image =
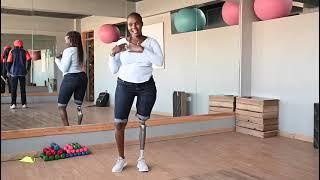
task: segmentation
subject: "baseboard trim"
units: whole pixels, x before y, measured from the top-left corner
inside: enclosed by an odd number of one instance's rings
[[[63,127],[38,128],[18,130],[1,131],[1,140],[5,140],[23,138],[37,137],[44,136],[48,136],[66,134],[84,133],[89,132],[105,131],[114,130],[114,123],[100,123],[102,124],[83,125],[79,125]],[[234,113],[218,113],[220,114],[198,115],[191,116],[175,117],[171,117],[155,119],[150,119],[147,123],[148,126],[155,126],[172,124],[192,122],[201,121],[216,120],[220,120],[227,119],[235,117]],[[139,121],[129,121],[126,128],[136,128],[140,127]]]
[[[35,96],[58,96],[58,92],[55,91],[51,93],[47,92],[26,92],[26,93],[28,97]],[[9,93],[5,93],[1,94],[1,97],[11,97],[11,94]],[[17,92],[17,96],[20,96],[21,95],[20,92]]]
[[[313,137],[311,136],[307,136],[300,134],[294,133],[290,133],[283,131],[279,131],[278,135],[284,137],[292,139],[300,140],[308,142],[313,143]]]

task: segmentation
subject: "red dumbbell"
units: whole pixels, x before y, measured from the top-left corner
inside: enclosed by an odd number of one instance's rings
[[[53,154],[49,151],[46,151],[45,155],[46,153],[46,156],[51,156]]]
[[[83,147],[84,152],[87,152],[89,150],[88,147],[84,146],[86,147]]]

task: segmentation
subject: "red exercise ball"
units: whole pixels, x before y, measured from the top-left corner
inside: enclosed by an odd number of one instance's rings
[[[240,7],[239,3],[232,1],[227,1],[223,4],[222,11],[222,16],[225,23],[229,25],[238,25],[239,23],[239,7]]]
[[[114,42],[118,41],[120,37],[120,32],[117,26],[109,24],[105,24],[101,26],[98,31],[98,36],[101,41],[108,44]]]
[[[41,60],[41,51],[39,50],[29,50],[30,55],[32,60],[36,61],[37,60]]]
[[[285,17],[289,15],[292,9],[293,4],[292,0],[255,0],[254,5],[254,9],[255,13],[259,19],[264,20],[266,20],[278,18]]]

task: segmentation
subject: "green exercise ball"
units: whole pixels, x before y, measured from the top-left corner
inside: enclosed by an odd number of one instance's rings
[[[184,8],[186,9],[182,9],[177,12],[174,17],[174,25],[177,31],[180,32],[187,32],[204,29],[206,22],[206,18],[204,14],[200,9],[196,8]]]

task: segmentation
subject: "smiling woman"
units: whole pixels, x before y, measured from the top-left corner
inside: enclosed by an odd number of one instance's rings
[[[90,147],[93,152],[91,156],[67,159],[46,164],[39,159],[31,166],[25,166],[18,162],[3,162],[5,175],[0,175],[6,179],[43,179],[43,175],[52,173],[51,164],[57,172],[55,179],[81,179],[85,178],[98,179],[117,176],[111,172],[121,172],[125,166],[124,176],[131,178],[159,179],[159,168],[161,179],[206,177],[217,168],[225,173],[233,165],[240,165],[237,177],[266,177],[262,172],[273,174],[269,179],[289,179],[302,172],[307,172],[307,179],[316,179],[316,157],[312,145],[304,142],[305,147],[297,145],[305,154],[297,154],[281,147],[291,145],[296,140],[287,140],[281,137],[263,140],[240,133],[266,138],[278,134],[309,141],[313,127],[311,121],[313,103],[318,101],[318,78],[319,70],[318,45],[318,11],[265,21],[258,21],[253,8],[254,0],[231,0],[240,4],[240,13],[232,12],[233,16],[239,14],[239,24],[226,25],[222,18],[222,9],[224,1],[200,0],[178,0],[164,1],[144,0],[140,1],[132,0],[63,0],[19,1],[1,0],[2,6],[11,9],[31,11],[31,16],[1,12],[1,51],[7,45],[17,39],[23,40],[25,48],[29,51],[40,50],[40,56],[31,61],[31,71],[28,80],[27,94],[28,108],[21,108],[18,97],[16,109],[9,109],[10,94],[4,93],[1,97],[1,161],[16,160],[28,155],[38,156],[45,146],[52,142],[61,145],[77,142]],[[77,121],[78,109],[72,101],[73,85],[86,84],[84,74],[82,79],[72,78],[80,71],[81,41],[83,46],[83,70],[89,79],[85,98],[83,100],[83,120],[80,126]],[[108,44],[99,40],[98,30],[103,24],[121,25],[119,40]],[[266,95],[280,100],[279,107],[262,102],[253,103],[247,99],[240,102],[236,96],[251,96]],[[198,23],[202,26],[191,31],[177,33],[175,25],[184,27],[183,21],[191,15],[196,28]],[[109,95],[108,107],[97,107],[94,101],[103,93]],[[194,12],[182,13],[178,24],[174,23],[174,15],[182,9],[199,9]],[[249,159],[238,156],[239,144],[254,157]],[[270,149],[280,155],[287,151],[288,156],[281,156],[283,163],[278,162],[271,158]],[[58,95],[62,95],[59,101],[62,117],[65,118],[68,110],[68,126],[63,126],[57,103]],[[197,143],[197,138],[187,139],[186,137],[212,134],[219,133],[204,139],[202,144]],[[240,166],[250,164],[255,160],[255,174],[247,173],[251,170]],[[67,54],[55,64],[54,58],[64,50]],[[82,17],[71,16],[62,17],[65,12],[75,15],[80,13],[86,15]],[[267,169],[261,165],[261,157],[269,162]],[[26,172],[34,171],[31,178],[30,173],[16,173],[18,167]],[[298,158],[307,156],[314,161],[307,162]],[[248,139],[258,142],[253,146],[248,146]],[[282,165],[291,163],[295,168],[283,168]],[[230,166],[227,155],[236,160]],[[79,100],[76,94],[75,100],[80,106],[83,94]],[[154,66],[162,67],[166,58],[166,68],[154,68]],[[136,166],[138,171],[150,173],[146,174],[135,173]],[[76,71],[68,71],[73,64]],[[172,142],[149,143],[164,140]],[[269,142],[279,142],[276,147]],[[38,10],[50,12],[38,14]],[[177,138],[181,140],[180,144],[175,143]],[[168,171],[173,172],[174,176],[170,177]],[[137,144],[137,148],[126,145]],[[103,148],[105,143],[110,151]],[[262,145],[266,151],[261,153]]]
[[[115,134],[119,155],[118,159],[111,172],[121,172],[123,168],[127,165],[124,154],[124,138],[125,128],[127,124],[130,110],[135,97],[137,97],[137,103],[136,105],[137,109],[136,116],[138,117],[140,124],[140,155],[138,161],[138,165],[139,171],[149,171],[148,167],[144,159],[144,150],[146,135],[146,126],[145,122],[150,118],[151,112],[157,98],[155,82],[152,76],[152,66],[153,64],[162,66],[163,62],[163,57],[161,48],[157,41],[150,37],[142,36],[142,29],[143,23],[141,15],[137,13],[128,14],[127,23],[130,36],[119,41],[125,43],[117,45],[111,50],[109,63],[112,73],[119,73],[115,95],[115,126],[116,130]]]

